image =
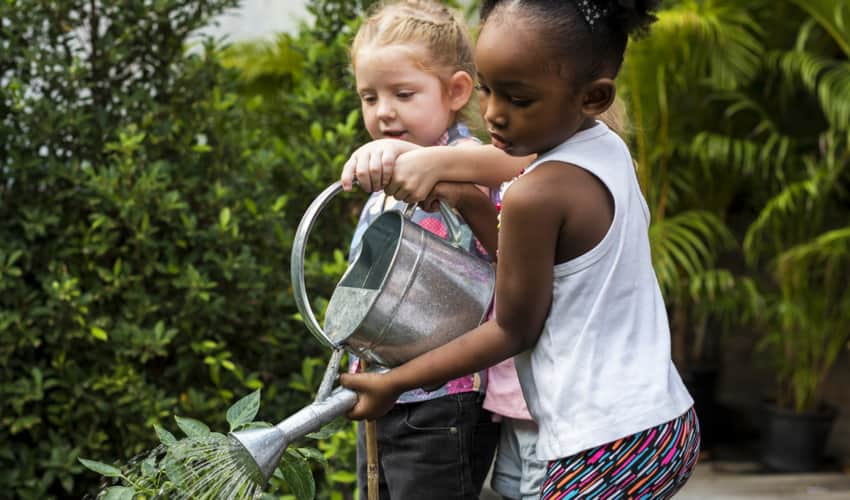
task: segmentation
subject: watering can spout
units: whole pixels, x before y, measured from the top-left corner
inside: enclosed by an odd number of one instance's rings
[[[238,445],[233,447],[236,458],[244,467],[255,483],[263,485],[268,481],[277,466],[284,451],[290,443],[317,430],[335,418],[348,412],[355,404],[357,400],[356,392],[339,387],[326,398],[305,407],[273,427],[240,431],[229,434]]]
[[[230,433],[231,438],[239,445],[232,448],[234,455],[255,484],[265,484],[271,476],[280,459],[285,448],[290,444],[286,435],[276,427],[261,429],[254,429]]]

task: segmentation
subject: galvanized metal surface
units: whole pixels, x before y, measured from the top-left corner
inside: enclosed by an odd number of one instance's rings
[[[357,392],[340,387],[323,400],[307,406],[271,428],[255,429],[231,433],[231,437],[242,445],[242,449],[236,452],[239,460],[252,474],[252,478],[258,484],[265,484],[275,469],[285,448],[292,442],[317,430],[335,418],[345,414],[357,403]]]
[[[296,303],[308,328],[323,344],[333,347],[340,346],[375,364],[392,367],[446,343],[480,324],[485,316],[494,292],[495,276],[490,264],[451,244],[413,223],[401,212],[389,211],[378,217],[364,232],[359,253],[340,281],[330,301],[325,317],[325,330],[320,327],[311,308],[304,283],[303,264],[306,242],[316,218],[332,197],[341,191],[341,183],[337,182],[326,189],[315,199],[305,213],[297,230],[292,252],[292,280]],[[460,229],[457,220],[446,205],[442,209],[453,242],[457,245]]]
[[[346,325],[349,329],[337,333],[347,349],[374,363],[390,367],[395,366],[446,343],[479,325],[483,321],[492,298],[495,280],[490,264],[461,249],[456,248],[412,222],[400,212],[390,211],[378,217],[364,232],[360,252],[341,280],[330,302],[341,292],[344,299],[350,296],[343,287],[375,291],[373,301],[368,309],[361,304],[346,304],[347,308],[329,308],[326,316],[332,323],[336,314],[347,316]]]

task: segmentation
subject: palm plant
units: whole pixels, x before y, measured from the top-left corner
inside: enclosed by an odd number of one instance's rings
[[[705,1],[683,0],[668,3],[660,13],[650,36],[631,44],[618,80],[628,106],[633,127],[631,141],[638,168],[638,176],[652,214],[650,237],[656,273],[671,312],[674,358],[680,367],[693,367],[705,360],[706,324],[710,313],[735,307],[736,302],[719,300],[740,288],[731,271],[717,268],[719,256],[735,246],[735,239],[725,220],[727,210],[747,173],[744,164],[730,161],[715,137],[727,137],[727,131],[715,127],[722,122],[722,110],[712,107],[713,97],[718,91],[733,92],[749,84],[757,75],[763,50],[759,27],[739,2],[716,0]]]
[[[750,102],[738,109],[758,112],[765,145],[785,142],[787,153],[773,171],[773,184],[777,187],[747,229],[743,247],[748,263],[756,271],[763,262],[767,264],[766,277],[759,285],[767,307],[760,310],[759,319],[766,332],[762,347],[776,367],[777,405],[801,412],[817,410],[822,401],[823,384],[850,334],[850,294],[844,282],[850,270],[850,204],[847,199],[850,179],[850,7],[843,0],[790,0],[811,16],[801,24],[794,47],[770,51],[765,59],[765,70],[772,78],[774,100],[793,106],[807,106],[803,113],[820,117],[812,130],[792,130],[777,121],[765,106]]]

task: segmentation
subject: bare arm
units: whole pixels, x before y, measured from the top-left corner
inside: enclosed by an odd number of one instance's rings
[[[349,415],[353,418],[372,418],[385,414],[401,392],[418,387],[439,385],[448,380],[486,368],[530,348],[536,343],[547,315],[552,293],[552,278],[555,250],[562,221],[562,206],[549,203],[537,194],[542,189],[552,189],[529,177],[518,180],[508,193],[504,202],[499,243],[500,256],[497,269],[497,317],[441,347],[420,356],[384,374],[343,374],[340,383],[359,392],[358,403]]]
[[[456,146],[436,146],[407,151],[396,158],[391,180],[385,189],[386,193],[410,203],[424,200],[439,181],[466,182],[473,182],[480,185],[494,187],[518,175],[534,158],[533,156],[521,157],[514,157],[491,145],[464,144]]]

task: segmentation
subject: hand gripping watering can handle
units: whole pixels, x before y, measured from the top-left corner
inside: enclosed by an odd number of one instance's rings
[[[340,347],[334,343],[323,330],[316,319],[307,296],[304,275],[305,246],[311,230],[318,215],[336,194],[342,191],[341,181],[336,181],[319,194],[310,205],[305,212],[296,231],[291,257],[291,279],[295,303],[309,331],[324,345],[331,348]],[[461,247],[461,225],[459,219],[445,202],[440,201],[440,211],[446,224],[449,235],[449,243],[456,247]],[[414,211],[416,204],[409,204],[403,213],[409,219]]]

